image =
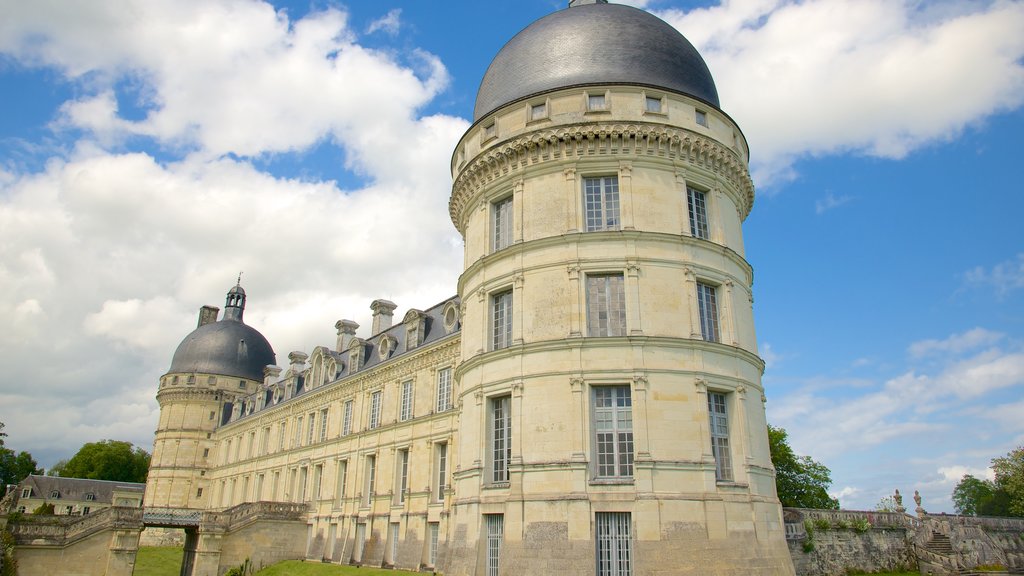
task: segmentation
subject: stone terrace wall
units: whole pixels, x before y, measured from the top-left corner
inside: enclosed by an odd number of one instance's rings
[[[917,570],[917,562],[913,549],[912,538],[918,524],[915,518],[903,514],[876,512],[793,509],[786,508],[784,512],[787,541],[797,576],[844,576],[852,569],[868,572],[904,570]]]

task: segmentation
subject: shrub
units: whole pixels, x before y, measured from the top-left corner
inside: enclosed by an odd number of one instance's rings
[[[838,529],[846,530],[851,528],[851,525],[849,521],[844,519],[836,520],[835,527]]]
[[[851,527],[854,531],[858,533],[862,533],[866,532],[871,529],[872,525],[866,518],[857,518],[852,522]]]
[[[0,576],[17,576],[17,562],[14,556],[14,547],[15,543],[13,535],[9,532],[4,530],[0,532]]]
[[[832,527],[831,523],[828,519],[822,518],[818,518],[813,520],[814,527],[819,530],[823,531],[828,530]]]

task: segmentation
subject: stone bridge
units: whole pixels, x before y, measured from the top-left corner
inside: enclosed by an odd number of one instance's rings
[[[132,576],[140,535],[144,527],[181,528],[186,532],[181,576],[218,576],[228,569],[249,560],[257,568],[286,559],[304,558],[307,535],[306,506],[292,503],[259,502],[243,504],[218,512],[183,509],[110,507],[85,516],[38,516],[10,515],[0,518],[0,528],[5,528],[14,536],[19,575],[24,576],[59,574],[70,576]]]

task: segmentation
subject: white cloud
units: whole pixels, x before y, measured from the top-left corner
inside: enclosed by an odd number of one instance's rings
[[[990,467],[980,468],[972,467],[961,465],[955,465],[951,466],[946,466],[938,468],[937,472],[941,476],[943,483],[954,487],[965,475],[971,475],[977,478],[992,480],[994,479],[994,472]]]
[[[384,16],[372,22],[367,29],[367,34],[372,34],[378,31],[382,31],[392,36],[398,33],[401,27],[401,9],[392,9]]]
[[[983,3],[947,2],[940,9],[908,0],[752,0],[724,2],[720,5],[691,11],[667,10],[658,14],[677,27],[700,50],[715,77],[724,110],[737,120],[749,139],[755,178],[761,185],[793,176],[792,163],[802,156],[852,152],[897,159],[927,144],[950,139],[964,129],[996,113],[1018,107],[1024,100],[1024,3],[1003,1]]]
[[[852,197],[843,195],[838,197],[831,192],[827,192],[824,198],[820,199],[815,202],[815,212],[819,215],[845,204],[852,200]]]
[[[1019,253],[1016,258],[996,264],[990,270],[980,266],[972,269],[965,273],[965,278],[968,284],[989,286],[993,287],[998,295],[1002,297],[1013,291],[1024,287],[1024,253]]]
[[[975,328],[963,333],[952,335],[942,340],[930,339],[912,343],[908,348],[910,355],[916,358],[937,354],[957,354],[983,347],[993,345],[1003,338],[1003,334],[980,328]]]
[[[178,342],[194,327],[200,304],[218,305],[240,270],[249,296],[246,320],[268,336],[281,363],[290,351],[334,342],[334,321],[350,317],[369,329],[369,301],[383,296],[407,307],[425,308],[453,294],[461,261],[461,239],[447,218],[450,152],[469,123],[456,117],[420,115],[420,109],[448,85],[448,72],[436,57],[423,51],[385,52],[361,47],[344,11],[326,10],[293,22],[261,2],[176,2],[19,3],[0,23],[0,52],[24,65],[54,68],[75,88],[76,98],[63,103],[56,127],[63,138],[86,136],[69,144],[67,156],[52,157],[41,172],[24,172],[7,166],[0,176],[0,360],[6,367],[5,382],[31,385],[0,385],[1,418],[18,441],[46,464],[78,447],[67,443],[121,437],[149,449],[156,420],[155,385]],[[343,188],[335,182],[281,178],[259,170],[255,162],[319,145],[337,146],[345,167],[363,181]],[[159,154],[122,150],[125,143],[141,137],[156,145]],[[121,105],[127,97],[143,113],[128,115]],[[101,411],[112,417],[96,419],[84,415]]]

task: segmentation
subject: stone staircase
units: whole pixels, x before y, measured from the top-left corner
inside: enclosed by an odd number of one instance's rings
[[[939,532],[933,531],[929,540],[924,546],[931,552],[945,556],[949,556],[955,554],[949,537]]]

